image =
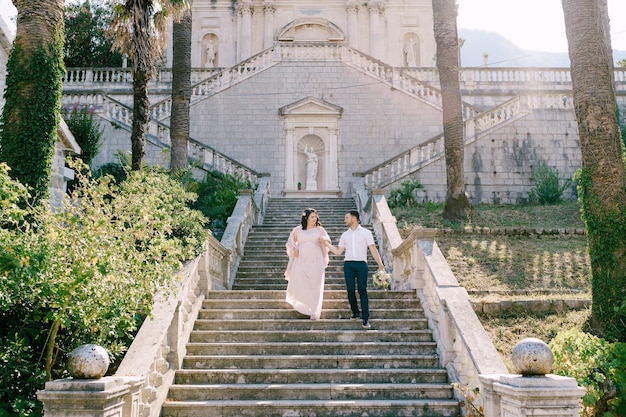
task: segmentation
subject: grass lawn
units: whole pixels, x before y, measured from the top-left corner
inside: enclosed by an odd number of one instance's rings
[[[583,229],[578,207],[574,201],[551,206],[477,205],[471,220],[466,224],[454,224],[442,219],[443,206],[429,203],[410,208],[397,208],[392,210],[402,234],[406,235],[416,226],[444,229],[448,229],[448,233],[440,233],[436,240],[459,283],[469,291],[472,297],[488,297],[494,299],[526,297],[531,298],[543,297],[558,298],[591,298],[591,281],[585,236],[580,234],[554,235],[519,235],[462,233],[462,229],[468,226],[493,229],[508,228],[522,228],[532,230]],[[539,315],[532,312],[503,314],[498,316],[478,315],[511,372],[510,355],[515,344],[527,337],[536,337],[548,343],[560,330],[576,327],[582,328],[590,312],[584,310],[555,314]]]

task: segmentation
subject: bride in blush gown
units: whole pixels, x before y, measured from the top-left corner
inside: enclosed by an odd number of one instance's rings
[[[320,222],[316,209],[307,208],[303,213],[301,219],[301,224],[293,229],[286,244],[289,261],[287,269],[284,275],[288,283],[286,294],[286,300],[296,310],[305,315],[309,315],[312,320],[320,319],[323,298],[325,275],[325,269],[329,263],[328,249],[320,243],[320,238],[331,240]]]

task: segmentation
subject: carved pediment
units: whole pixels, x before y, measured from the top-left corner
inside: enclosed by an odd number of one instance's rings
[[[278,41],[311,42],[322,42],[333,41],[335,42],[342,41],[346,38],[340,28],[331,22],[325,19],[313,18],[298,19],[291,22],[280,30],[278,37]]]
[[[308,97],[280,108],[279,111],[279,115],[283,117],[290,116],[332,116],[338,118],[342,116],[343,108],[315,97]]]

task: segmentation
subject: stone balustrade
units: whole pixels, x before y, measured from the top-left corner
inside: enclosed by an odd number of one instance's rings
[[[132,68],[115,68],[105,67],[101,68],[83,67],[67,68],[63,80],[64,87],[77,87],[108,88],[116,86],[124,86],[131,87],[133,80]],[[196,83],[204,80],[221,71],[223,68],[192,68],[191,73],[191,82]],[[154,80],[150,83],[153,88],[161,84],[169,84],[172,80],[172,68],[159,68],[156,72]]]
[[[215,170],[227,174],[237,176],[243,180],[248,180],[253,186],[257,185],[259,178],[267,174],[259,173],[241,163],[190,137],[188,144],[188,156],[199,163],[201,168],[207,170]],[[132,124],[133,113],[132,108],[103,94],[89,94],[85,95],[64,95],[62,101],[63,106],[88,106],[98,110],[100,117],[130,131]],[[169,126],[156,120],[151,119],[148,124],[147,141],[161,148],[171,147],[170,130]]]
[[[235,275],[244,251],[245,242],[252,225],[261,223],[270,192],[270,184],[269,177],[262,177],[259,182],[256,191],[248,190],[239,190],[239,197],[231,215],[227,221],[227,225],[221,240],[222,245],[230,250],[231,258],[231,264],[228,283],[226,287],[231,290],[234,281]]]
[[[574,378],[551,375],[526,377],[518,374],[510,374],[474,311],[467,291],[458,284],[435,240],[436,229],[415,229],[404,241],[400,236],[395,219],[389,209],[382,190],[374,190],[369,199],[363,183],[357,180],[353,186],[355,200],[363,218],[371,219],[379,244],[379,249],[386,266],[393,265],[392,290],[415,290],[421,302],[435,341],[442,366],[446,368],[451,381],[459,384],[454,394],[458,398],[464,401],[462,388],[479,388],[480,395],[473,400],[476,406],[483,406],[485,417],[519,417],[533,415],[578,417],[580,412],[580,399],[586,390],[578,386]]]
[[[360,174],[364,179],[366,189],[383,188],[406,177],[412,173],[445,156],[445,140],[443,134],[438,134],[432,138]],[[519,97],[515,97],[488,111],[477,115],[465,122],[465,145],[469,144],[478,139],[479,135],[484,133],[493,128],[514,120],[522,114],[522,102]],[[528,108],[532,105],[538,106],[538,103],[545,102],[556,103],[557,96],[555,94],[552,100],[543,100],[526,98],[525,102]],[[561,100],[560,94],[557,99]]]
[[[505,86],[533,86],[541,85],[541,89],[571,89],[571,76],[569,67],[467,67],[460,70],[461,89],[488,87],[492,89],[496,86],[503,90]],[[253,63],[235,66],[234,72],[243,74],[259,66],[257,60],[260,55],[273,60],[290,60],[313,59],[336,60],[345,59],[344,49],[354,56],[353,60],[355,64],[361,63],[363,68],[367,68],[378,77],[386,78],[391,82],[391,76],[386,64],[376,65],[377,60],[339,43],[300,43],[279,43],[280,49],[271,48],[251,58]],[[129,87],[132,83],[132,68],[106,68],[74,67],[67,68],[63,80],[65,87],[108,87],[125,85]],[[397,70],[419,81],[436,85],[439,81],[436,67],[398,67]],[[191,68],[191,84],[199,83],[225,70],[224,68]],[[153,83],[170,83],[172,77],[170,68],[159,68]],[[626,84],[626,68],[614,68],[615,83],[621,85]]]
[[[465,122],[465,145],[470,144],[477,140],[480,136],[492,129],[514,120],[532,110],[562,109],[569,110],[573,109],[573,99],[571,93],[536,93],[513,98],[488,111],[479,114]],[[383,188],[406,177],[412,173],[445,156],[444,148],[445,142],[443,134],[439,134],[428,140],[360,174],[364,177],[366,189]]]

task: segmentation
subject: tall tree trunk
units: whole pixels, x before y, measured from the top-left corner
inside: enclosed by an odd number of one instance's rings
[[[0,161],[6,161],[11,168],[10,175],[21,182],[32,187],[33,197],[31,203],[38,204],[48,200],[53,158],[60,115],[60,100],[62,92],[62,79],[64,74],[63,57],[63,46],[64,26],[63,13],[64,7],[63,0],[12,0],[18,12],[16,37],[7,65],[7,76],[5,94],[6,101],[0,122]]]
[[[143,164],[145,153],[145,136],[147,131],[150,108],[148,93],[148,85],[150,78],[149,73],[143,69],[135,69],[133,72],[133,117],[131,137],[132,161],[132,170],[140,170]]]
[[[569,51],[575,110],[581,144],[583,167],[580,174],[579,197],[582,209],[582,216],[586,226],[592,273],[592,326],[603,336],[613,340],[626,341],[626,245],[626,178],[618,122],[616,116],[616,102],[607,4],[607,0],[562,0]]]
[[[464,187],[464,128],[462,114],[462,104],[460,92],[459,73],[459,50],[456,17],[456,0],[433,0],[434,31],[436,44],[436,63],[439,74],[442,96],[444,141],[446,168],[447,190],[447,197],[443,214],[443,218],[461,220],[467,218],[471,210],[471,206]]]
[[[173,53],[172,76],[172,105],[170,122],[171,154],[170,170],[174,172],[188,167],[188,146],[190,126],[191,67],[192,12],[190,7],[184,13],[180,21],[173,24]]]
[[[145,154],[145,136],[147,131],[150,112],[148,90],[148,84],[155,71],[156,60],[160,52],[156,44],[157,34],[153,22],[154,5],[152,0],[130,0],[127,4],[132,6],[131,22],[132,29],[131,56],[133,63],[133,122],[131,136],[132,160],[132,170],[138,170],[142,167]]]

